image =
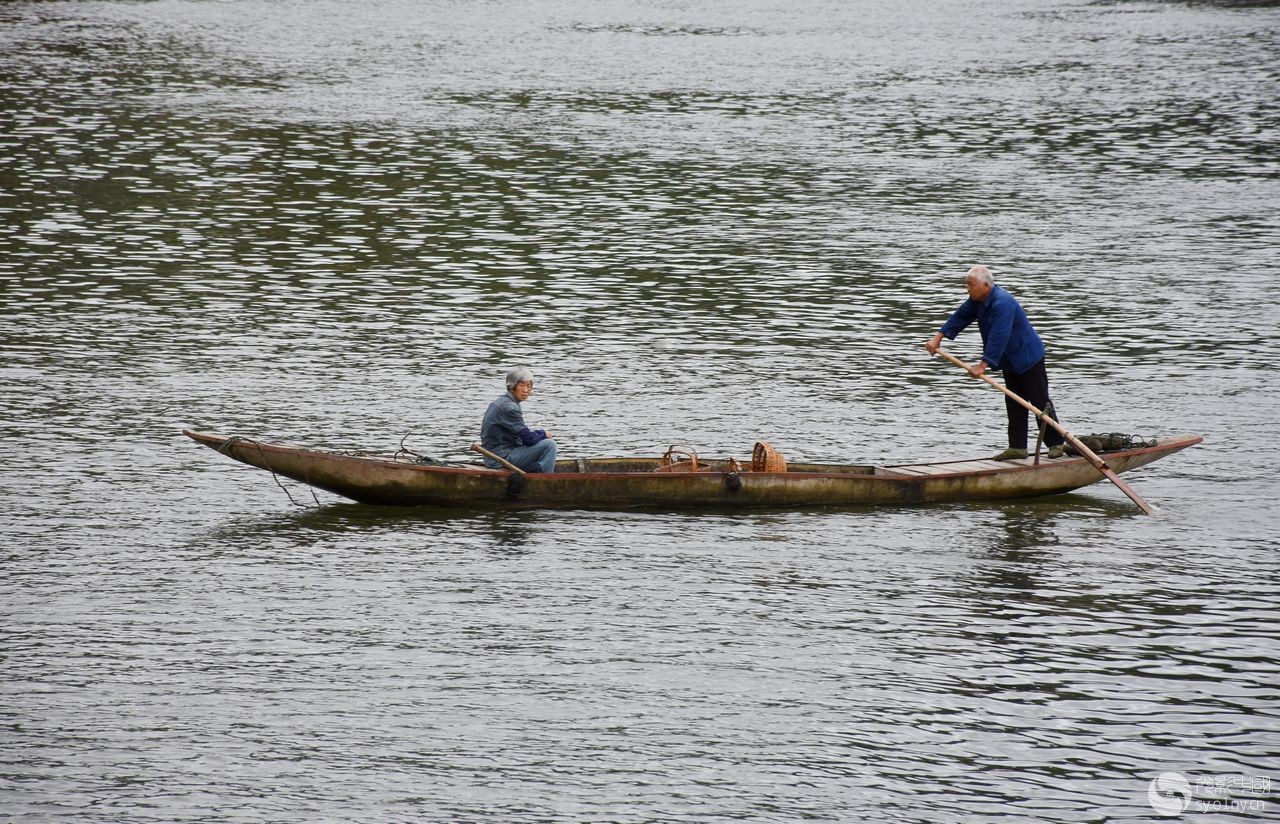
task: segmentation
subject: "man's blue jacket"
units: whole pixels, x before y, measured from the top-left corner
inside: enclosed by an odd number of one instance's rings
[[[1043,342],[1029,321],[1022,307],[1012,295],[998,285],[993,285],[984,301],[967,299],[940,329],[941,333],[951,341],[976,318],[984,345],[982,358],[991,368],[1021,374],[1041,360],[1046,355]]]

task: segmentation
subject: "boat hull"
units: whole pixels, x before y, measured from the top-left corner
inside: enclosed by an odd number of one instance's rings
[[[1002,462],[983,459],[888,466],[841,466],[792,463],[786,472],[732,472],[724,461],[711,461],[712,472],[655,472],[659,458],[614,458],[558,461],[556,473],[528,475],[523,483],[511,483],[511,472],[475,466],[439,466],[329,452],[184,430],[190,438],[238,461],[367,504],[446,507],[723,508],[897,505],[989,500],[1057,494],[1087,486],[1105,478],[1099,470],[1080,457]],[[1200,442],[1201,437],[1191,435],[1157,439],[1156,445],[1103,454],[1109,468],[1119,473],[1141,467]]]

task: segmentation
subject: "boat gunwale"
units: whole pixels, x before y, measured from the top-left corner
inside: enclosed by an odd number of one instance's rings
[[[758,472],[746,468],[737,470],[739,475],[761,478],[818,479],[873,479],[909,481],[1028,472],[1057,467],[1065,468],[1088,462],[1082,455],[1038,463],[1009,462],[1006,466],[977,469],[911,474],[895,471],[900,468],[942,467],[991,459],[979,458],[869,466],[871,472],[788,471],[778,472]],[[511,474],[510,470],[478,466],[457,466],[422,464],[374,456],[352,455],[315,448],[261,442],[244,436],[226,436],[184,429],[183,434],[200,444],[221,452],[228,442],[233,440],[266,452],[296,455],[312,455],[329,460],[342,459],[391,468],[433,473],[489,477],[504,477]],[[644,477],[681,479],[720,478],[731,471],[726,469],[721,471],[657,473],[651,470],[635,471],[610,471],[531,473],[528,480],[606,479]],[[1129,458],[1155,452],[1172,452],[1200,443],[1204,438],[1190,434],[1163,437],[1156,445],[1101,453],[1104,462],[1108,456]],[[614,457],[610,458],[589,458],[584,460],[634,460],[638,458]],[[643,460],[657,460],[646,456]]]
[[[1076,454],[1068,458],[1047,459],[1036,462],[1021,463],[1023,460],[1032,461],[1033,457],[1004,462],[1007,466],[970,470],[900,477],[924,477],[933,478],[966,475],[982,475],[1023,470],[1037,470],[1057,466],[1070,466],[1082,462],[1093,466],[1083,455]],[[1181,434],[1161,437],[1156,445],[1117,450],[1104,451],[1097,454],[1104,464],[1108,464],[1108,457],[1118,457],[1129,458],[1155,452],[1164,453],[1176,451],[1204,442],[1202,436],[1191,434]],[[941,467],[949,465],[969,463],[980,460],[995,460],[991,458],[970,458],[953,460],[894,464],[883,466],[887,470],[906,468]]]

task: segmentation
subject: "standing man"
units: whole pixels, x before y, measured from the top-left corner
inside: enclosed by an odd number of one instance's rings
[[[994,283],[991,271],[985,266],[975,266],[967,271],[966,282],[969,297],[925,345],[930,354],[936,354],[944,337],[950,340],[977,318],[983,343],[983,358],[969,367],[970,374],[978,378],[990,368],[1003,371],[1007,388],[1057,420],[1050,400],[1043,342],[1030,323],[1022,307],[1010,293]],[[996,456],[994,460],[1013,460],[1027,458],[1028,412],[1023,406],[1006,397],[1005,401],[1008,420],[1008,448]],[[1050,426],[1045,433],[1045,442],[1049,447],[1048,458],[1057,458],[1063,455],[1064,437]]]
[[[481,426],[481,444],[488,450],[530,473],[553,473],[557,454],[557,445],[550,432],[540,429],[530,429],[525,425],[520,404],[529,398],[533,390],[533,374],[526,367],[515,367],[506,376],[507,392],[492,402],[486,410]],[[487,457],[483,461],[492,468],[501,468],[500,464]]]

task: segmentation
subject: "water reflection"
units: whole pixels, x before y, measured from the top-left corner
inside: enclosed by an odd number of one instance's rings
[[[218,525],[193,537],[189,547],[194,548],[210,543],[218,546],[248,548],[256,554],[284,533],[301,540],[321,543],[336,540],[354,545],[361,554],[375,550],[382,541],[391,538],[397,543],[411,535],[420,542],[425,561],[452,543],[474,547],[510,557],[528,554],[539,545],[540,519],[560,516],[526,511],[443,509],[432,507],[405,507],[375,506],[347,503],[324,503],[318,506],[305,505],[279,513],[248,517],[227,513]],[[327,501],[333,499],[328,493],[321,493]],[[302,500],[295,489],[294,501]]]
[[[475,525],[486,536],[492,539],[492,552],[512,558],[532,553],[537,543],[535,539],[539,531],[539,520],[549,516],[521,511],[512,512],[490,512],[477,517]]]

